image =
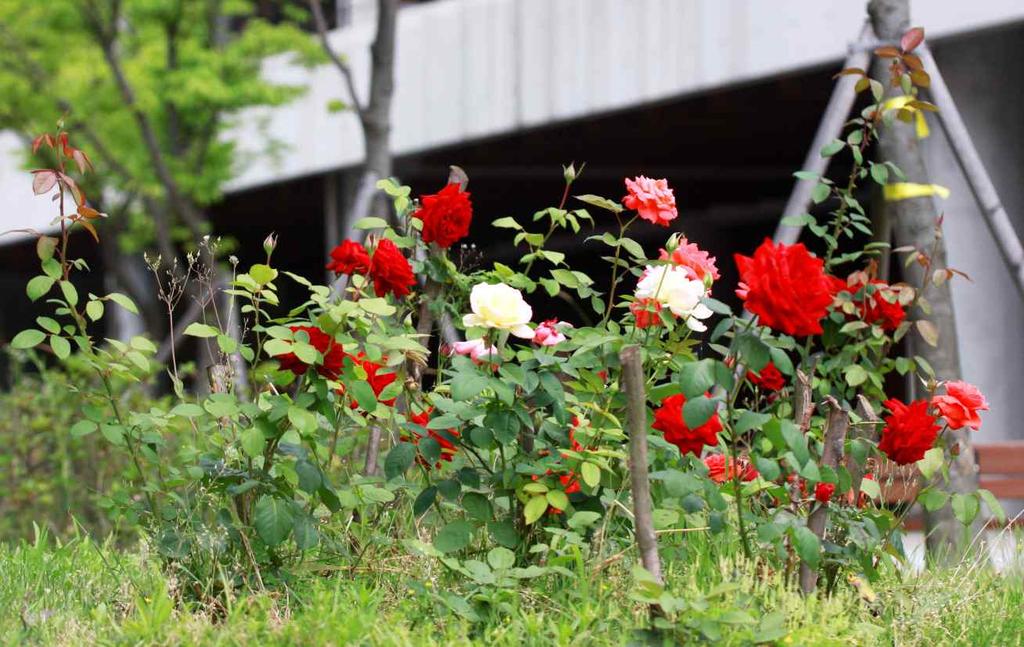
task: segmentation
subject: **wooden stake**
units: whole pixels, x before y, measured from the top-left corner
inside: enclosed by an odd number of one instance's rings
[[[647,421],[645,384],[639,346],[628,346],[621,351],[620,358],[623,368],[623,385],[627,400],[627,427],[629,435],[629,467],[633,500],[635,536],[643,566],[660,585],[663,581],[652,515],[652,507],[648,469]]]
[[[849,425],[849,415],[834,398],[830,397],[825,400],[829,409],[825,432],[824,445],[821,464],[835,470],[842,459],[844,444]],[[819,540],[823,538],[827,520],[828,510],[828,504],[818,503],[808,518],[807,527]],[[818,570],[805,563],[801,563],[799,579],[801,591],[809,594],[815,590],[818,576]]]

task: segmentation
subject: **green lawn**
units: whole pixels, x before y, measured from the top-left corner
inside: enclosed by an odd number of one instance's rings
[[[405,645],[618,645],[647,640],[644,644],[704,643],[727,645],[757,644],[804,645],[1024,645],[1024,584],[1019,576],[1000,576],[975,563],[898,579],[894,574],[872,586],[878,600],[868,604],[848,582],[839,582],[830,596],[804,598],[782,585],[782,574],[760,571],[734,557],[715,557],[708,539],[695,538],[664,550],[670,591],[686,600],[688,608],[676,616],[677,634],[658,636],[638,633],[646,624],[645,608],[630,597],[634,590],[629,555],[602,568],[581,562],[574,575],[550,575],[530,581],[518,588],[473,587],[449,574],[433,559],[410,557],[396,549],[369,561],[354,574],[343,568],[294,576],[263,591],[236,592],[222,597],[223,606],[187,604],[173,577],[162,575],[157,558],[143,550],[126,553],[78,539],[57,547],[51,540],[0,549],[0,635],[5,644],[312,645],[316,644]]]

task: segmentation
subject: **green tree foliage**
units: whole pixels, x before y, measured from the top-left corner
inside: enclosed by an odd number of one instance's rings
[[[235,142],[229,137],[231,124],[245,108],[281,105],[304,91],[301,87],[267,81],[260,74],[261,64],[270,56],[291,52],[301,63],[312,64],[322,53],[294,21],[270,22],[259,15],[257,3],[241,0],[0,0],[0,34],[5,44],[0,53],[0,95],[5,97],[0,126],[30,137],[50,129],[63,114],[67,131],[90,151],[97,170],[85,192],[113,217],[107,226],[119,232],[123,249],[153,248],[167,255],[208,228],[203,208],[218,198],[236,163]]]

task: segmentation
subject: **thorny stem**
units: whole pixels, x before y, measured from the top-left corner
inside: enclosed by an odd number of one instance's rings
[[[604,326],[609,320],[614,303],[621,250],[621,244],[615,247],[614,259],[612,265],[612,269],[610,289],[604,315],[601,321],[601,326]],[[636,219],[636,215],[624,224],[617,213],[616,218],[619,225],[619,232],[618,239],[622,238],[629,227]]]

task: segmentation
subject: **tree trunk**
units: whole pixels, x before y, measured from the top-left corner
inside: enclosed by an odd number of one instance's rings
[[[913,314],[915,318],[929,318],[939,331],[939,341],[936,347],[928,345],[913,331],[906,338],[910,354],[922,356],[942,379],[955,380],[961,377],[955,320],[949,282],[931,287],[927,296],[933,312],[928,316],[918,308]],[[925,252],[933,250],[931,267],[946,268],[946,248],[943,240],[935,241],[935,229],[938,213],[930,196],[888,202],[885,206],[896,246],[910,245]],[[908,182],[929,184],[928,176],[914,126],[895,121],[890,126],[882,128],[880,135],[880,151],[882,159],[894,162],[905,174]],[[944,508],[926,514],[927,546],[931,556],[944,560],[958,560],[964,550],[966,534],[947,504]],[[881,42],[898,43],[903,33],[910,27],[909,0],[870,0],[868,10],[875,33]],[[951,465],[949,484],[937,484],[953,493],[963,493],[975,491],[978,485],[975,458],[966,429],[948,432],[947,442],[960,444],[960,452]],[[931,279],[925,275],[926,269],[915,262],[904,270],[906,281],[915,286],[926,286]],[[883,81],[888,79],[888,68],[885,60],[877,60],[873,66],[873,76]],[[901,96],[902,90],[887,85],[887,96]]]

